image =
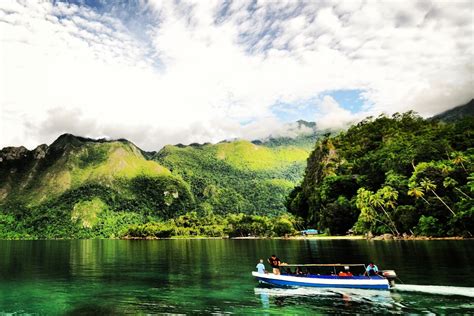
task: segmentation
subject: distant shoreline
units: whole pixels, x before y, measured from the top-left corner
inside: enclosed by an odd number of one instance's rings
[[[187,240],[198,239],[213,239],[217,240],[221,239],[240,240],[356,240],[379,241],[397,241],[420,240],[473,240],[474,238],[466,238],[458,236],[454,237],[433,237],[419,236],[397,237],[389,239],[384,239],[383,236],[377,236],[373,238],[368,238],[362,235],[347,235],[345,236],[300,236],[278,237],[261,237],[257,236],[239,237],[204,237],[206,236],[198,237],[200,236],[192,237],[174,237],[162,238],[154,237],[140,238],[132,237],[118,238],[121,240],[154,240],[167,239],[176,240],[183,239]]]
[[[364,236],[360,235],[354,236],[308,236],[304,237],[302,236],[280,237],[234,237],[228,239],[265,239],[288,240],[358,240],[377,241],[400,240],[470,240],[474,238],[466,238],[457,236],[455,237],[431,237],[421,236],[413,237],[415,236],[403,237],[398,237],[389,239],[385,239],[381,237],[368,238]]]
[[[385,239],[383,236],[377,236],[373,238],[368,238],[362,235],[350,235],[346,236],[299,236],[277,237],[261,237],[257,236],[239,237],[225,237],[187,236],[185,237],[177,236],[161,238],[157,237],[133,237],[111,238],[101,238],[79,239],[56,238],[52,239],[40,239],[36,238],[16,239],[0,239],[0,241],[19,241],[50,240],[285,240],[292,241],[296,240],[300,241],[309,240],[355,240],[378,241],[410,241],[412,240],[417,241],[424,240],[428,241],[443,240],[474,240],[474,238],[470,238],[457,236],[453,237],[436,237],[416,236],[398,237]]]

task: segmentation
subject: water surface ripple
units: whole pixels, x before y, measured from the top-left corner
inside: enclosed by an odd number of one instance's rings
[[[309,315],[331,313],[349,314],[358,313],[445,313],[474,313],[474,269],[471,264],[474,260],[474,240],[450,241],[376,241],[354,240],[165,240],[143,241],[107,240],[72,240],[68,241],[0,241],[0,314],[42,314],[53,315],[76,314],[227,314]],[[397,284],[396,289],[391,291],[297,288],[274,288],[262,286],[255,282],[250,273],[259,258],[265,258],[274,253],[287,263],[365,263],[372,259],[383,269],[394,269],[405,284]]]

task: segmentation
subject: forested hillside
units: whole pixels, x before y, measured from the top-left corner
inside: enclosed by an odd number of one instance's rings
[[[473,98],[470,102],[464,105],[456,107],[452,109],[446,111],[434,116],[431,120],[437,120],[447,122],[455,122],[466,117],[474,116],[474,100]]]
[[[8,147],[0,150],[0,238],[87,238],[91,237],[197,235],[211,236],[285,233],[293,230],[293,220],[287,215],[284,202],[289,192],[302,178],[308,155],[317,137],[317,133],[313,129],[310,134],[284,138],[275,137],[253,143],[243,140],[224,142],[217,144],[166,146],[157,153],[146,153],[127,140],[96,140],[64,134],[49,146],[41,145],[31,151],[23,147]],[[280,216],[281,227],[275,226],[274,216]]]
[[[94,140],[66,134],[59,137],[51,146],[41,145],[31,152],[23,148],[4,148],[0,153],[0,236],[12,238],[52,238],[103,236],[115,236],[121,223],[141,223],[146,216],[166,218],[183,214],[194,208],[194,199],[187,183],[156,162],[146,160],[136,146],[125,140],[114,141]]]
[[[344,234],[351,229],[358,233],[391,233],[395,235],[406,233],[433,236],[452,236],[456,235],[471,236],[474,232],[474,168],[472,163],[474,159],[474,118],[468,115],[451,123],[447,123],[436,120],[425,120],[411,112],[386,117],[368,118],[336,136],[327,137],[318,141],[315,150],[310,154],[303,182],[292,191],[287,201],[288,211],[303,218],[306,223],[328,231],[332,234]]]
[[[337,135],[317,133],[314,123],[299,121],[296,128],[307,132],[289,136],[277,136],[251,142],[243,140],[227,141],[216,144],[169,145],[157,152],[145,152],[127,140],[96,140],[64,134],[50,145],[41,145],[30,151],[22,147],[8,147],[0,150],[0,238],[90,238],[131,237],[283,235],[294,232],[298,222],[302,220],[306,226],[315,226],[332,234],[344,234],[351,229],[357,233],[373,233],[414,234],[436,236],[457,235],[472,236],[474,223],[473,191],[474,187],[474,118],[469,114],[470,106],[447,112],[448,121],[456,115],[454,122],[444,122],[445,115],[426,120],[411,112],[367,119]]]
[[[176,173],[191,185],[193,193],[203,210],[211,210],[219,214],[234,212],[252,213],[264,215],[274,215],[285,212],[284,201],[289,192],[302,177],[309,151],[308,149],[292,146],[282,146],[270,148],[265,146],[259,146],[244,140],[212,145],[202,145],[182,147],[172,146],[167,146],[152,158]]]

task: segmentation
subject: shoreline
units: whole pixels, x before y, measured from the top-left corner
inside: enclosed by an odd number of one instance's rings
[[[262,237],[258,236],[240,237],[204,237],[206,236],[198,237],[170,237],[166,238],[150,237],[141,238],[135,237],[115,238],[118,240],[178,240],[183,239],[188,240],[197,239],[226,240],[224,239],[235,240],[355,240],[378,241],[398,241],[421,240],[474,240],[474,238],[467,238],[459,236],[449,237],[438,237],[416,236],[385,238],[382,236],[377,236],[373,238],[368,238],[362,235],[346,235],[342,236],[299,236],[277,237]]]
[[[417,236],[395,237],[392,236],[388,238],[383,236],[376,236],[372,238],[368,238],[362,235],[347,235],[343,236],[299,236],[277,237],[262,237],[258,236],[240,237],[217,237],[195,236],[196,237],[188,236],[184,237],[178,236],[162,238],[158,237],[133,237],[111,238],[101,238],[79,239],[55,238],[57,239],[37,239],[33,238],[29,239],[0,239],[0,241],[12,241],[59,240],[355,240],[378,241],[418,241],[422,240],[426,241],[447,240],[474,240],[474,238],[463,237],[459,236],[449,237],[437,237]]]
[[[458,236],[452,237],[429,237],[425,236],[409,237],[398,237],[386,239],[382,237],[367,238],[367,237],[360,235],[355,236],[316,236],[304,237],[300,236],[284,237],[240,237],[228,238],[231,239],[265,239],[288,240],[356,240],[379,241],[398,241],[421,240],[473,240],[474,238],[467,238]]]

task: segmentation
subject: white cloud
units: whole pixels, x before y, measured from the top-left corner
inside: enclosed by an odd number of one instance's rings
[[[339,103],[332,97],[326,94],[322,99],[317,102],[317,106],[319,110],[316,120],[320,129],[342,129],[347,126],[351,124],[355,123],[361,120],[371,114],[368,112],[362,112],[354,113],[341,107]]]
[[[355,114],[342,108],[328,95],[315,105],[320,111],[317,117],[319,126],[340,127],[367,114],[389,113],[413,109],[424,115],[431,115],[473,98],[473,34],[472,5],[470,1],[378,2],[346,1],[331,3],[308,1],[246,2],[194,1],[138,3],[136,8],[111,4],[101,11],[83,6],[58,3],[4,0],[0,2],[0,146],[25,144],[29,147],[52,140],[66,130],[87,136],[127,137],[145,149],[156,150],[166,143],[215,141],[236,137],[256,138],[281,129],[281,123],[270,110],[277,101],[297,107],[299,101],[308,99],[328,90],[359,89],[373,106]],[[253,121],[242,128],[240,121]]]

